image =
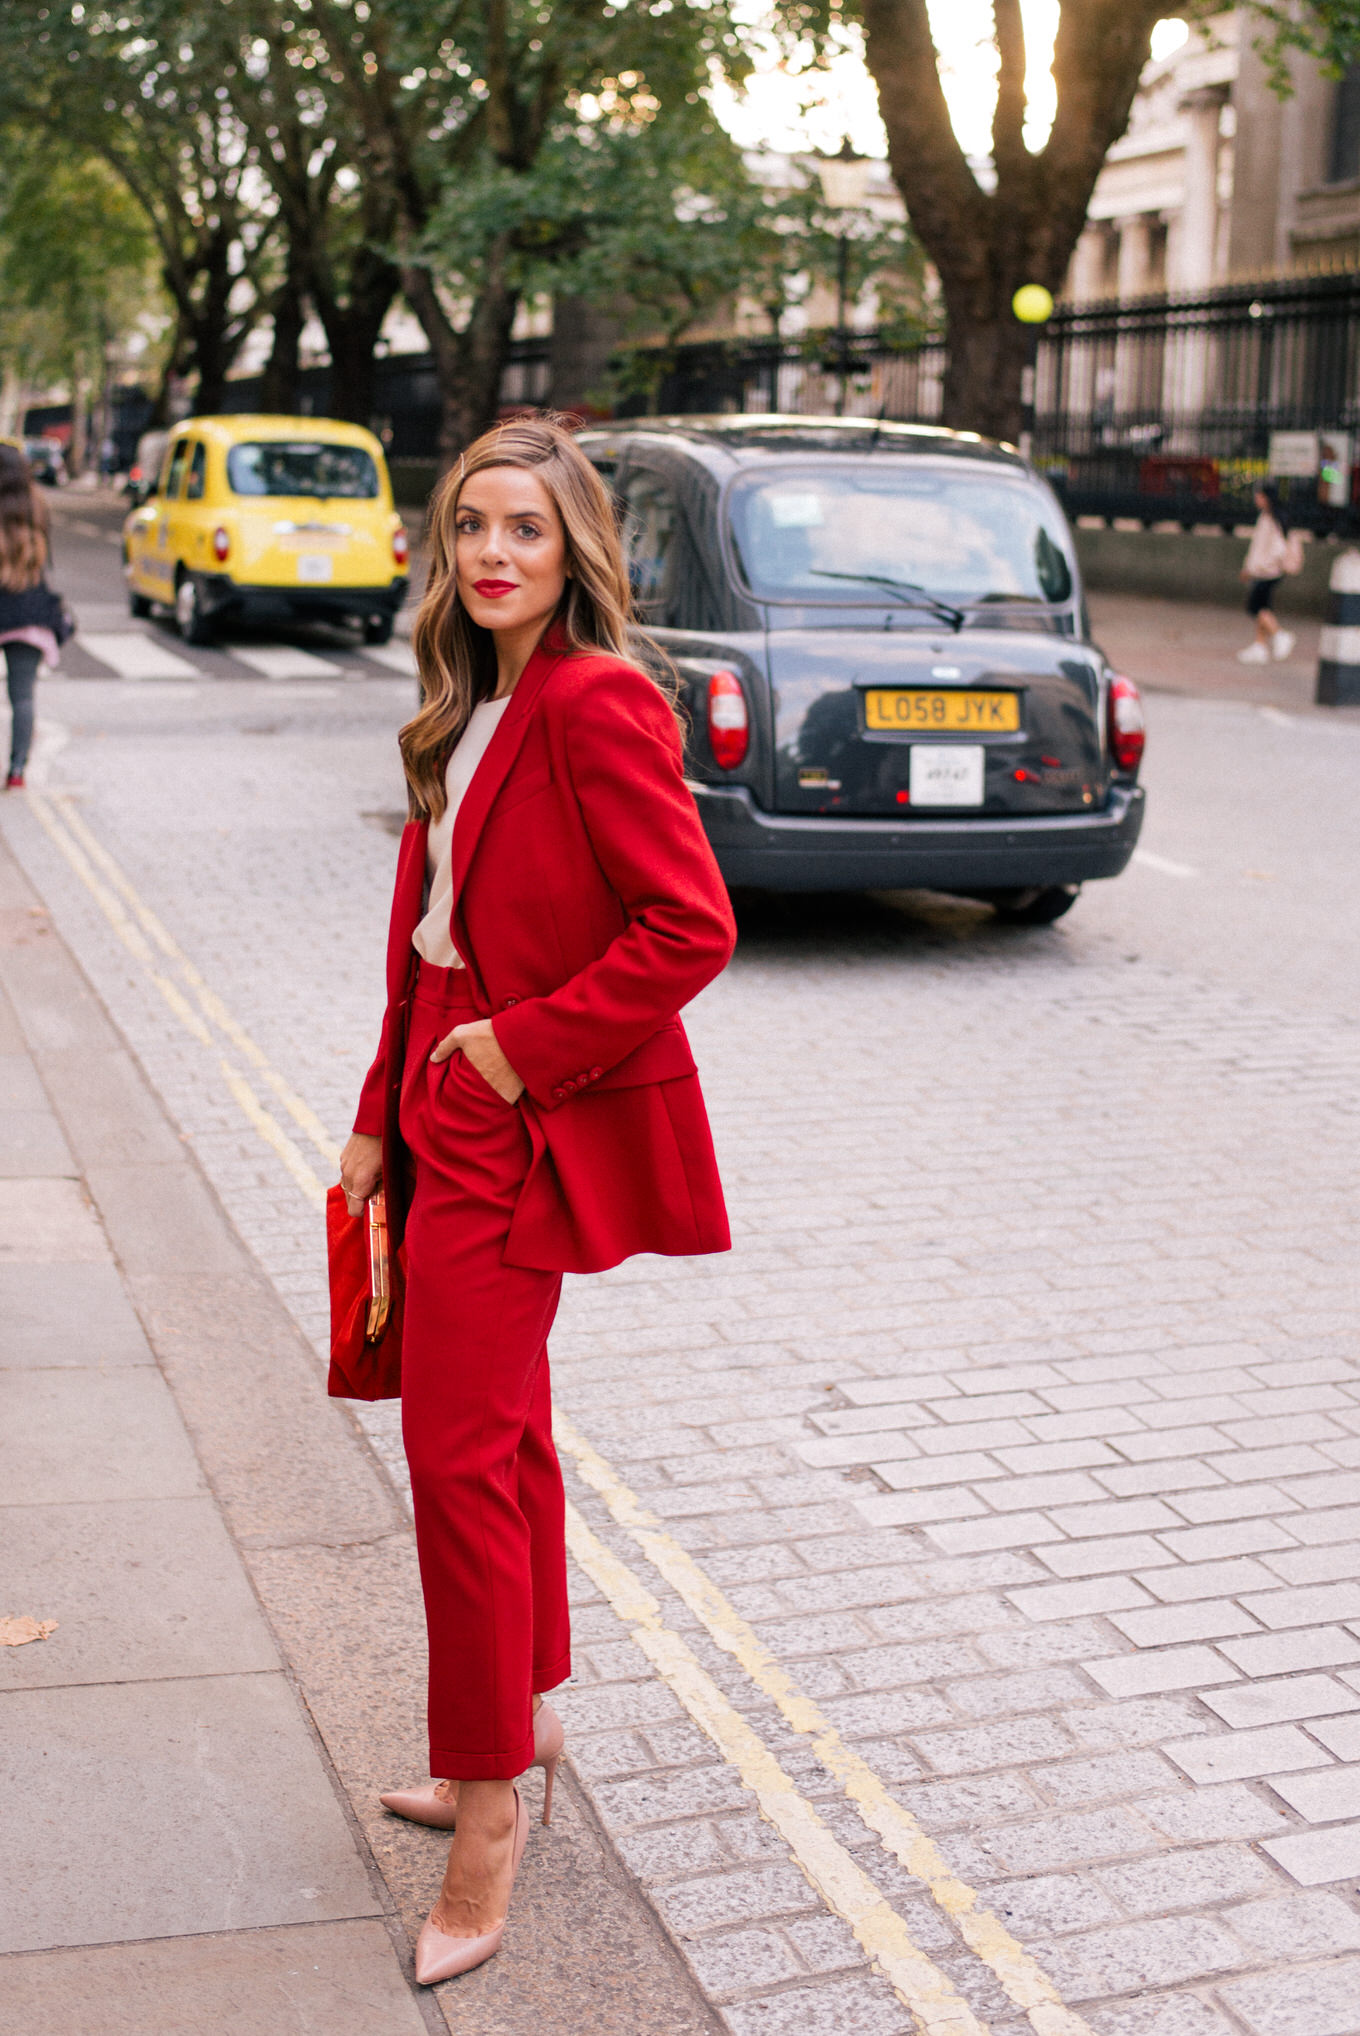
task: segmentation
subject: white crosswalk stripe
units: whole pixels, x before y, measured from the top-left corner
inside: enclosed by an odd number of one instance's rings
[[[232,645],[229,653],[234,660],[245,664],[268,680],[333,677],[341,674],[342,667],[328,659],[296,646],[252,646]]]
[[[416,677],[417,671],[416,661],[410,643],[399,638],[384,645],[366,645],[361,649],[364,657],[402,676]]]
[[[81,634],[78,639],[80,647],[96,660],[106,665],[119,677],[130,680],[201,678],[203,674],[198,668],[158,638],[141,632],[124,630],[118,632]]]

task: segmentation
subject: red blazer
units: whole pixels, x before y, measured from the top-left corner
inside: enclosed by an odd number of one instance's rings
[[[540,645],[526,667],[457,813],[452,842],[454,893],[451,936],[504,1053],[526,1085],[521,1104],[534,1152],[511,1223],[504,1259],[510,1264],[577,1272],[600,1271],[637,1252],[683,1255],[726,1250],[730,1236],[706,1112],[679,1010],[724,968],[736,931],[726,891],[683,776],[681,743],[669,704],[646,675],[619,658]],[[393,1243],[402,1235],[410,1171],[398,1123],[414,930],[424,911],[427,825],[408,823],[401,840],[388,946],[388,1005],[378,1055],[366,1079],[354,1129],[384,1138],[384,1174]]]

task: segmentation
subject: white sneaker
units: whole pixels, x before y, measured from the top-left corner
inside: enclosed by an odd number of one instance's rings
[[[1295,635],[1281,628],[1276,633],[1272,641],[1271,647],[1275,660],[1284,661],[1289,657],[1294,647],[1296,639]]]
[[[1268,660],[1269,654],[1265,645],[1258,642],[1253,642],[1237,654],[1238,661],[1244,664],[1252,665],[1265,664]]]

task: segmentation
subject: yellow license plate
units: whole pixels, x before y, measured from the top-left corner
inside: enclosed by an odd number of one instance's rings
[[[961,690],[935,691],[920,689],[878,689],[865,691],[866,728],[872,732],[940,732],[1013,733],[1020,728],[1019,695],[1013,692]]]

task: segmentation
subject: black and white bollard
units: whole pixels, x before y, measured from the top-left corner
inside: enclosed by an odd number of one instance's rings
[[[1350,548],[1342,552],[1331,568],[1328,619],[1321,632],[1316,690],[1316,703],[1337,706],[1360,705],[1360,550]]]

